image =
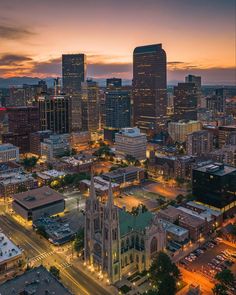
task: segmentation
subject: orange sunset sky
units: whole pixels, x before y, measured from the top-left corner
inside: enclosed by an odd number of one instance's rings
[[[136,46],[155,43],[162,43],[168,58],[168,82],[183,80],[186,73],[200,74],[203,78],[203,83],[236,84],[235,67],[235,59],[236,53],[235,44],[235,29],[236,25],[235,14],[235,0],[116,0],[88,0],[84,1],[76,0],[40,0],[0,0],[0,77],[4,78],[17,76],[44,77],[58,76],[61,72],[61,62],[60,58],[62,53],[87,53],[88,75],[95,78],[104,78],[114,76],[132,80],[132,52]]]

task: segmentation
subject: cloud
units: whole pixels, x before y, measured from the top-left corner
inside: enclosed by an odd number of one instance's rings
[[[31,72],[35,74],[49,76],[55,76],[61,75],[61,58],[56,58],[41,62],[34,62],[31,69]]]
[[[22,27],[17,27],[9,25],[1,24],[0,27],[0,39],[11,40],[17,40],[27,38],[35,34],[34,32],[26,28]]]
[[[32,61],[32,57],[31,59],[29,56],[17,54],[5,54],[0,57],[0,66],[17,66],[21,65],[26,62]]]

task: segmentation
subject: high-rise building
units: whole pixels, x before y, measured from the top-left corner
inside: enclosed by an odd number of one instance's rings
[[[215,90],[214,95],[208,96],[206,99],[206,105],[209,110],[213,111],[214,114],[223,114],[225,113],[226,97],[226,89],[222,88],[220,88]]]
[[[189,75],[185,77],[185,82],[188,83],[194,83],[196,87],[200,90],[201,90],[201,76]]]
[[[134,125],[139,127],[144,132],[151,135],[156,133],[165,128],[167,117],[167,96],[166,65],[166,54],[162,47],[162,44],[157,44],[153,45],[149,45],[135,48],[133,54],[133,107]]]
[[[235,144],[235,137],[236,129],[236,125],[231,125],[227,126],[219,126],[218,130],[219,134],[219,146],[220,148],[225,145],[228,144]]]
[[[62,57],[62,73],[63,85],[63,89],[66,94],[70,94],[79,93],[81,89],[81,83],[85,81],[86,71],[86,56],[83,54],[63,54]]]
[[[38,107],[28,107],[25,106],[21,107],[13,107],[7,108],[8,120],[9,129],[9,133],[3,134],[2,139],[3,143],[11,143],[14,145],[19,147],[21,153],[29,152],[29,137],[30,133],[38,131],[40,126],[39,123],[39,111]]]
[[[174,119],[177,120],[197,120],[197,109],[200,96],[199,95],[199,90],[195,83],[178,83],[178,85],[174,87]]]
[[[192,133],[193,132],[201,130],[201,123],[197,121],[191,121],[187,122],[181,121],[177,121],[179,122],[169,122],[168,125],[168,132],[174,142],[185,142],[187,138],[188,134]]]
[[[83,131],[96,132],[100,128],[99,123],[99,88],[97,82],[90,80],[85,81],[87,82],[82,83],[82,129]]]
[[[121,79],[107,79],[107,88],[105,94],[105,115],[106,121],[104,131],[104,140],[114,141],[115,137],[115,133],[119,131],[121,128],[130,127],[131,125],[131,95],[130,91],[122,89]]]
[[[71,130],[71,115],[70,117],[71,111],[71,102],[70,97],[63,95],[59,95],[53,96],[45,95],[40,97],[39,98],[39,104],[40,120],[40,124],[41,130],[50,130],[54,132],[52,133],[69,133]]]
[[[211,133],[206,130],[200,130],[202,131],[197,131],[192,133],[187,136],[187,154],[191,156],[203,156],[207,154],[212,151],[213,147],[213,137],[212,133]]]
[[[30,134],[30,152],[32,153],[40,156],[41,154],[41,142],[45,141],[43,140],[50,137],[53,133],[51,130],[45,130],[43,131],[38,131]]]

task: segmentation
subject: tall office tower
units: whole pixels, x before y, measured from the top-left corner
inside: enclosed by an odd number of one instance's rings
[[[185,77],[185,82],[188,83],[194,83],[196,87],[200,90],[201,90],[201,76],[189,75]]]
[[[45,95],[40,97],[39,98],[39,106],[40,120],[40,124],[41,130],[50,130],[54,132],[52,133],[59,133],[57,134],[65,133],[69,133],[71,130],[71,100],[69,96],[62,95],[58,95],[54,96]]]
[[[90,80],[85,81],[87,82],[82,83],[82,130],[85,131],[94,132],[98,131],[99,127],[99,88],[97,82]]]
[[[212,133],[211,133],[206,130],[200,130],[202,131],[197,131],[192,133],[187,136],[187,154],[191,156],[204,156],[206,155],[213,150],[213,137]]]
[[[166,87],[167,89],[166,72],[166,53],[162,48],[162,44],[157,44],[153,45],[149,45],[135,48],[133,54],[133,115],[134,125],[138,126],[142,131],[150,135],[158,132],[166,127],[167,113],[167,94]]]
[[[86,56],[83,54],[63,54],[62,57],[62,71],[63,89],[64,93],[71,96],[71,130],[76,132],[82,129],[82,121],[81,98],[81,83],[85,82],[86,76]]]
[[[39,130],[39,111],[37,107],[28,107],[11,107],[7,108],[8,119],[9,133],[3,134],[2,139],[3,143],[11,143],[19,147],[21,153],[29,152],[29,136],[31,132],[35,132]]]
[[[178,83],[178,85],[174,87],[174,119],[177,120],[197,120],[197,112],[199,97],[199,93],[198,89],[195,84],[196,83]]]
[[[130,91],[122,89],[122,83],[121,79],[107,79],[107,88],[105,94],[105,112],[106,122],[104,130],[104,139],[110,141],[114,141],[115,137],[115,133],[119,131],[122,128],[130,127],[131,123],[131,95]]]
[[[62,73],[63,85],[63,89],[66,94],[72,94],[79,93],[81,89],[81,83],[84,82],[86,74],[86,56],[83,54],[63,54],[62,57]]]
[[[213,111],[214,114],[223,114],[225,113],[226,95],[226,90],[223,88],[219,88],[221,89],[216,89],[214,92],[214,94],[208,97],[207,97],[206,101],[207,107],[209,110]]]

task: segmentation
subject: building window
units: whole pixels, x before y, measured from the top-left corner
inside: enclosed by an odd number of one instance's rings
[[[150,248],[151,255],[157,252],[157,241],[156,237],[153,237],[151,241]]]

